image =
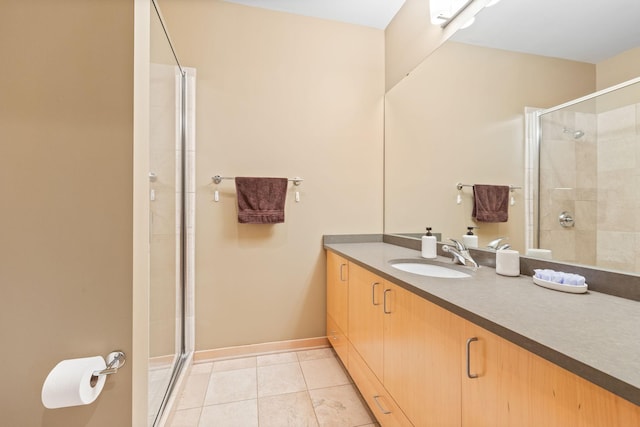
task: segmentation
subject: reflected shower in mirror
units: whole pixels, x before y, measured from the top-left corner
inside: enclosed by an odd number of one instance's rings
[[[540,247],[552,249],[555,260],[636,273],[640,272],[640,194],[638,188],[640,178],[640,80],[636,79],[620,88],[604,91],[577,102],[543,111],[539,117],[540,134],[539,147],[539,218],[538,239]]]

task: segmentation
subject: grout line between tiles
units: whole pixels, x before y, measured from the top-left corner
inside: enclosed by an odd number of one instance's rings
[[[350,385],[355,390],[362,405],[369,414],[374,426],[379,427],[375,418],[372,414],[350,376],[333,350],[330,356],[313,358],[304,360],[305,362],[314,360],[331,359],[338,361],[342,370],[346,375],[349,382],[340,386]],[[302,366],[302,361],[299,354],[304,351],[314,350],[312,349],[302,349],[294,351],[284,351],[279,353],[295,353],[299,369],[302,374],[305,387],[306,395],[312,408],[316,422],[320,426],[320,420],[312,399],[308,382]],[[257,360],[254,368],[256,387],[256,395],[255,399],[240,399],[239,402],[255,400],[257,406],[256,410],[258,427],[260,426],[260,403],[261,399],[298,393],[298,392],[283,393],[278,395],[263,396],[259,396],[259,380]],[[184,408],[180,410],[189,410],[198,409],[199,413],[197,419],[197,423],[194,427],[199,426],[202,416],[204,408],[224,404],[220,403],[206,405],[206,392],[201,406],[192,408]],[[197,364],[213,362],[220,360],[225,360],[246,358],[248,356],[241,356],[239,357],[214,359],[206,361],[199,361]],[[209,380],[207,387],[208,392],[209,383],[213,380],[213,366],[211,372],[208,373]],[[318,390],[329,389],[338,386],[324,386],[312,390]],[[272,366],[294,362],[289,361],[266,366]],[[365,423],[354,427],[361,427],[370,425],[372,423]],[[208,375],[203,373],[192,375]]]

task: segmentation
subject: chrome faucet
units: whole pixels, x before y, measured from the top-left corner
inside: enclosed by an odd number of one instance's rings
[[[442,247],[443,251],[450,253],[452,257],[453,262],[459,264],[467,266],[471,265],[474,267],[479,267],[478,263],[472,258],[466,246],[461,242],[455,239],[449,238],[449,240],[453,242],[456,248],[446,245]]]
[[[511,247],[510,244],[506,243],[502,244],[500,243],[504,240],[506,240],[506,238],[502,237],[499,238],[494,240],[490,242],[487,246],[488,248],[496,250],[508,249]]]

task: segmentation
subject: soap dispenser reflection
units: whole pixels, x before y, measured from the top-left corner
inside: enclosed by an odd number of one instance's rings
[[[432,235],[431,231],[432,227],[426,227],[427,233],[422,237],[421,256],[424,258],[432,259],[437,257],[437,241],[436,237]]]
[[[468,248],[478,248],[478,236],[474,235],[473,233],[473,229],[479,227],[470,226],[468,227],[467,228],[467,233],[464,235],[462,237],[464,245]]]

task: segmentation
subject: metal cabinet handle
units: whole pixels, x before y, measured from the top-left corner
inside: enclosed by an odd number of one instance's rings
[[[472,337],[467,340],[466,345],[466,369],[468,378],[472,379],[477,378],[478,378],[478,374],[473,374],[471,373],[470,360],[470,347],[472,342],[477,341],[478,341],[478,337]]]
[[[344,274],[343,269],[348,265],[344,264],[340,264],[340,281],[344,282],[347,280],[344,278]]]
[[[375,403],[382,413],[382,414],[387,415],[392,413],[392,412],[388,410],[383,408],[378,399],[382,396],[376,395],[374,395],[373,398]]]
[[[386,314],[391,314],[391,311],[388,311],[387,308],[387,293],[391,291],[391,289],[385,289],[383,293],[383,312]]]
[[[379,282],[375,282],[373,283],[372,284],[372,304],[375,306],[380,305],[380,302],[376,303],[375,294],[376,285],[377,286],[381,284]]]

